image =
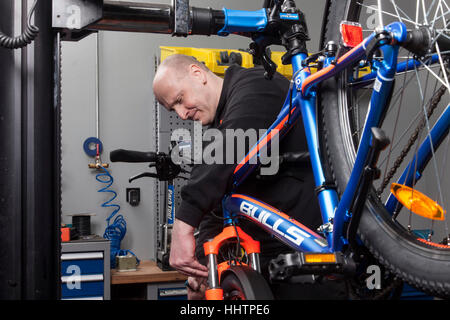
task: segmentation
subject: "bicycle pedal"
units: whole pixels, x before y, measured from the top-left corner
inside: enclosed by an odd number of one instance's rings
[[[309,253],[297,252],[295,253],[281,254],[275,259],[271,260],[269,267],[269,272],[271,280],[278,281],[285,281],[299,275],[318,275],[341,274],[353,273],[356,268],[354,261],[348,257],[344,256],[341,252],[331,253]]]

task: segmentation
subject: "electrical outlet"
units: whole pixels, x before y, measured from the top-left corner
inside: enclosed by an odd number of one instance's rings
[[[127,188],[126,191],[126,201],[132,206],[136,206],[139,204],[140,200],[140,188]]]

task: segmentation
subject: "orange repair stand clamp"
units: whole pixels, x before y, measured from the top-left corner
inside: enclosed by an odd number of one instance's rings
[[[224,243],[233,238],[237,238],[236,229],[239,236],[240,244],[245,250],[249,254],[256,253],[260,254],[260,245],[259,241],[254,240],[239,227],[228,226],[223,229],[223,231],[212,240],[203,244],[205,256],[207,256],[211,254],[218,255],[219,250]],[[223,290],[220,288],[214,288],[210,289],[206,289],[205,296],[207,300],[223,300]],[[226,261],[221,263],[217,266],[218,272],[218,278],[220,282],[222,272],[230,268],[230,264]]]

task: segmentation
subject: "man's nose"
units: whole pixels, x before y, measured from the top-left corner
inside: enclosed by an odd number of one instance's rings
[[[183,108],[176,108],[175,110],[178,116],[183,120],[187,120],[188,118],[188,113],[189,111],[187,109]]]

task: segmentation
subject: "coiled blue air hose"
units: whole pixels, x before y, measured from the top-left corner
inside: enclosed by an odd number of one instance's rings
[[[110,189],[114,181],[112,176],[107,169],[102,166],[99,166],[103,172],[96,175],[96,179],[97,181],[106,185],[97,192],[111,193],[112,197],[101,205],[104,208],[115,208],[106,220],[107,224],[103,237],[108,240],[110,240],[110,262],[111,268],[115,268],[116,264],[116,256],[123,256],[129,253],[136,257],[137,262],[139,265],[140,261],[134,253],[130,250],[120,250],[121,242],[126,233],[126,222],[122,214],[117,215],[111,224],[111,220],[120,210],[120,205],[111,203],[117,198],[117,193],[113,190]]]

